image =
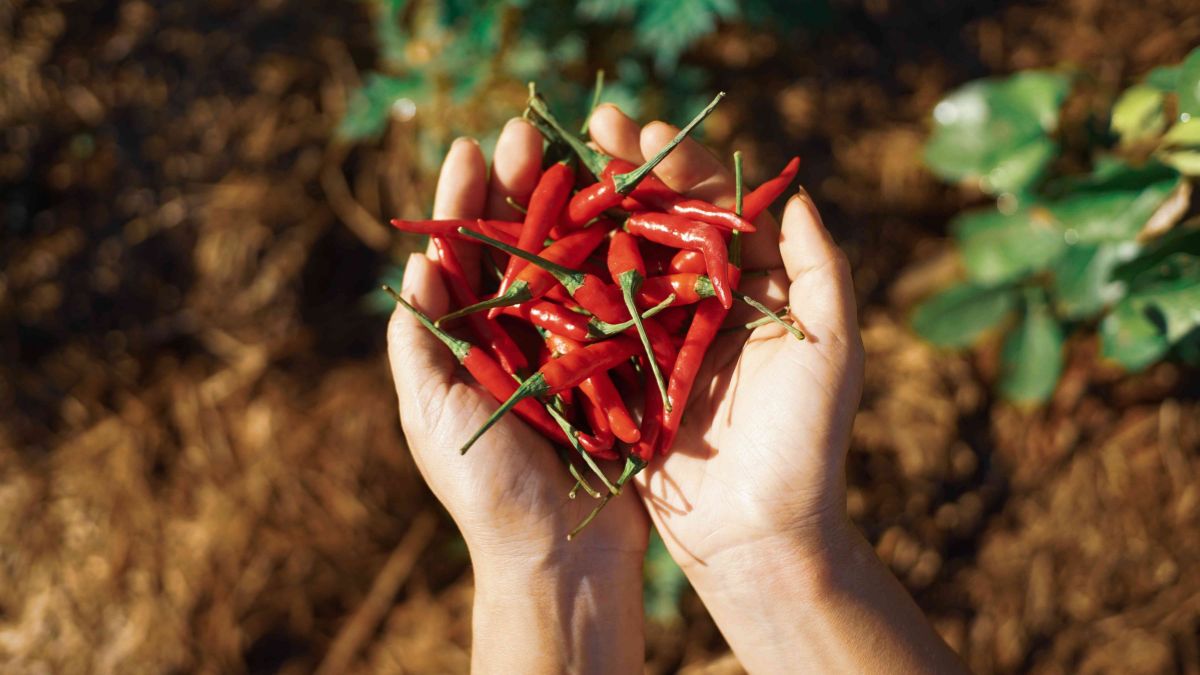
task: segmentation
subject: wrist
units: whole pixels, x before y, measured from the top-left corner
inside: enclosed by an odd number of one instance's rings
[[[475,672],[494,670],[498,672],[635,672],[641,670],[644,654],[642,595],[642,555],[630,552],[582,548],[529,557],[487,554],[473,558],[476,582],[473,619]]]

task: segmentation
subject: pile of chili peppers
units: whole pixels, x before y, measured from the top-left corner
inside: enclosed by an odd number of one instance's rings
[[[487,220],[392,220],[398,230],[430,235],[455,309],[433,321],[388,288],[384,288],[447,346],[463,366],[502,405],[462,446],[463,453],[509,410],[558,446],[576,483],[569,496],[581,490],[602,501],[568,537],[572,537],[655,456],[670,452],[702,361],[735,300],[745,301],[765,315],[747,327],[774,321],[802,340],[803,334],[779,313],[736,291],[741,275],[741,238],[756,231],[752,222],[785,191],[797,173],[800,158],[793,158],[779,175],[743,196],[740,154],[735,152],[736,207],[732,210],[676,193],[651,172],[714,108],[724,95],[720,94],[659,153],[640,167],[600,153],[561,126],[532,87],[526,118],[546,137],[548,164],[526,205],[512,204],[525,215],[523,222]],[[483,299],[474,291],[450,241],[481,246],[482,260],[492,262],[498,285]],[[521,323],[533,326],[540,346],[534,362],[513,336]],[[623,459],[626,465],[616,482],[608,479],[595,461]],[[572,449],[605,490],[595,490],[568,453]],[[474,342],[450,335],[446,328],[458,329],[461,319]],[[640,420],[634,413],[640,400]]]

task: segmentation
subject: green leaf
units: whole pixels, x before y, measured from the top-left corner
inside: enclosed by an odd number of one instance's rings
[[[349,140],[360,140],[376,136],[382,132],[386,126],[393,105],[396,101],[406,98],[412,100],[414,105],[424,101],[429,90],[423,76],[418,74],[406,77],[394,77],[371,72],[366,78],[363,88],[352,95],[346,112],[339,124],[336,132],[341,138]]]
[[[1144,79],[1145,83],[1158,89],[1164,92],[1174,92],[1177,86],[1179,80],[1180,66],[1162,66],[1153,69]]]
[[[1084,243],[1098,243],[1130,240],[1138,234],[1179,183],[1179,176],[1171,173],[1162,178],[1141,186],[1129,185],[1139,181],[1127,181],[1128,176],[1148,180],[1162,175],[1151,172],[1132,172],[1126,176],[1115,175],[1047,204],[1046,208],[1069,240]]]
[[[1059,323],[1050,311],[1040,290],[1029,290],[1026,294],[1024,315],[1021,322],[1006,338],[1001,355],[1001,377],[999,385],[1002,394],[1010,400],[1027,403],[1041,403],[1052,395],[1061,374],[1063,363],[1063,332]]]
[[[933,133],[925,148],[925,160],[935,174],[948,181],[976,181],[983,190],[993,194],[1019,194],[1028,190],[1039,179],[1057,152],[1057,145],[1048,136],[1057,127],[1060,107],[1070,88],[1071,78],[1063,74],[1031,70],[1005,79],[978,80],[961,87],[936,105],[933,115]]]
[[[911,320],[912,328],[926,340],[943,347],[960,348],[968,346],[985,332],[999,324],[1012,310],[1016,302],[1016,293],[1010,287],[990,287],[964,283],[949,288],[922,302],[915,308]]]
[[[1191,337],[1200,327],[1200,272],[1193,268],[1193,274],[1165,282],[1133,293],[1115,307],[1112,313],[1100,324],[1104,355],[1113,358],[1130,370],[1140,370],[1164,356],[1172,345]]]
[[[1099,312],[1106,306],[1119,300],[1125,285],[1112,279],[1113,271],[1125,256],[1126,244],[1073,245],[1054,267],[1054,294],[1057,312],[1070,319],[1080,319],[1092,316]]]
[[[734,0],[673,0],[669,2],[647,2],[634,23],[635,40],[639,46],[654,56],[655,64],[660,72],[669,73],[673,71],[681,55],[698,40],[714,32],[719,20],[733,18],[739,15],[738,3]]]
[[[963,213],[950,224],[957,239],[961,255],[969,277],[974,281],[988,286],[1018,278],[1028,273],[1043,270],[1056,260],[1066,248],[1061,229],[1040,210],[1020,209],[1010,215],[994,209]]]
[[[1184,268],[1192,265],[1179,265],[1181,258],[1196,260],[1200,260],[1200,229],[1185,227],[1179,227],[1154,240],[1127,262],[1123,263],[1113,271],[1113,278],[1127,284],[1135,291],[1151,287],[1165,280],[1177,278],[1186,274]]]
[[[1163,111],[1164,93],[1158,89],[1148,85],[1137,85],[1125,91],[1115,104],[1112,112],[1111,128],[1120,138],[1121,143],[1129,144],[1158,135],[1165,126]]]
[[[1164,136],[1159,151],[1163,161],[1188,176],[1200,176],[1200,116],[1196,116],[1172,126]]]
[[[1113,308],[1111,313],[1104,318],[1100,325],[1101,352],[1104,357],[1115,360],[1132,373],[1139,371],[1160,359],[1166,354],[1170,346],[1159,327],[1144,313],[1138,303],[1128,297]]]
[[[1200,46],[1191,52],[1180,65],[1176,85],[1176,92],[1178,96],[1180,121],[1186,121],[1200,116]]]

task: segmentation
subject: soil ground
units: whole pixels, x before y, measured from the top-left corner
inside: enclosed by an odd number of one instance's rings
[[[0,670],[21,672],[466,672],[472,578],[461,542],[404,453],[383,353],[384,320],[358,303],[398,250],[372,226],[393,209],[419,207],[429,179],[405,163],[412,129],[396,128],[380,144],[350,150],[330,140],[348,90],[373,58],[368,17],[358,4],[293,2],[16,2],[0,5],[0,410]],[[946,218],[978,196],[937,184],[919,165],[926,116],[938,97],[966,79],[1028,67],[1076,64],[1109,92],[1200,44],[1200,6],[1181,0],[1026,3],[873,0],[846,8],[842,29],[787,48],[726,30],[703,49],[735,105],[715,119],[712,142],[748,149],[752,180],[796,151],[805,157],[801,176],[854,263],[868,355],[867,385],[850,459],[851,513],[955,649],[978,673],[1200,673],[1200,399],[1195,375],[1165,364],[1131,378],[1100,362],[1091,339],[1070,342],[1068,371],[1049,407],[1019,410],[991,397],[996,345],[962,355],[938,353],[904,329],[905,310],[915,297],[954,272],[943,241]],[[684,595],[681,621],[651,626],[648,672],[738,672],[737,664],[694,596]]]

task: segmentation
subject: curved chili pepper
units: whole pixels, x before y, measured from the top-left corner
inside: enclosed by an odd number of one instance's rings
[[[513,393],[461,447],[460,453],[465,453],[477,439],[489,429],[507,412],[522,401],[532,397],[550,395],[576,386],[585,379],[598,372],[605,372],[620,362],[640,352],[638,342],[621,335],[605,341],[589,344],[548,362],[535,373],[521,383]]]
[[[742,209],[743,218],[751,222],[771,205],[785,190],[797,173],[800,163],[800,157],[793,157],[779,175],[765,182],[745,196]]]
[[[724,96],[725,92],[720,92],[709,105],[696,116],[665,146],[655,155],[637,168],[626,162],[613,166],[614,159],[589,147],[572,134],[564,129],[551,114],[540,96],[532,95],[528,106],[535,114],[531,121],[550,141],[560,141],[566,143],[597,178],[602,187],[580,192],[585,196],[573,198],[568,205],[566,224],[572,227],[580,227],[610,208],[618,206],[626,194],[651,196],[664,190],[676,194],[655,177],[650,176],[650,172],[686,138],[698,124],[708,116]],[[639,192],[637,188],[644,182],[654,184],[650,189]]]
[[[596,373],[579,383],[578,390],[602,410],[613,433],[624,442],[634,443],[641,437],[638,428],[607,373]],[[572,339],[552,334],[547,336],[547,343],[555,354],[565,355],[583,348],[583,344]]]
[[[641,436],[639,440],[631,449],[631,455],[637,458],[643,465],[651,460],[656,452],[664,421],[664,408],[660,397],[654,395],[648,386],[645,395],[645,406],[639,430]]]
[[[702,301],[698,306],[672,370],[667,390],[674,407],[670,412],[664,412],[664,419],[658,445],[661,452],[669,450],[679,429],[683,413],[705,354],[720,328],[729,310],[715,298]],[[736,284],[740,278],[740,271],[733,267],[730,275],[732,283]]]
[[[539,251],[545,248],[543,243],[551,228],[556,224],[569,196],[574,183],[574,172],[569,165],[562,161],[554,164],[543,173],[531,195],[529,202],[524,224],[517,241],[517,247],[528,252]],[[526,263],[518,257],[511,257],[509,261],[498,292],[502,294],[514,280]]]
[[[496,310],[501,307],[517,304],[542,297],[555,286],[555,278],[536,265],[528,265],[519,272],[515,281],[503,292],[492,298],[458,309],[438,319],[438,324],[487,309]],[[541,252],[546,260],[565,265],[578,265],[598,246],[607,234],[604,229],[590,227],[559,240]],[[461,227],[459,233],[472,233],[473,237],[486,236]],[[488,317],[495,318],[495,312]]]
[[[518,305],[502,308],[501,313],[526,319],[535,326],[552,333],[583,342],[588,342],[607,338],[626,331],[634,326],[633,319],[618,324],[608,323],[571,310],[556,303],[543,300],[522,303]],[[673,296],[668,296],[661,302],[641,314],[641,318],[648,319],[667,309],[674,300]]]
[[[585,396],[583,400],[583,410],[591,430],[590,439],[600,451],[592,453],[602,459],[615,459],[619,456],[611,450],[616,438],[609,424],[608,419],[599,405],[590,398]]]
[[[616,231],[610,241],[607,261],[609,272],[620,289],[625,306],[634,323],[647,355],[653,357],[653,348],[645,327],[635,303],[634,297],[645,278],[646,268],[638,247],[636,238],[624,231]],[[658,386],[664,407],[670,408],[670,403],[667,399],[666,383],[656,358],[650,358],[651,371]]]
[[[528,366],[528,361],[517,345],[504,329],[496,321],[479,314],[468,315],[468,320],[475,334],[496,356],[506,371],[515,374]],[[468,282],[463,268],[447,238],[440,235],[435,235],[430,238],[437,252],[440,266],[448,283],[450,293],[456,304],[463,306],[477,303],[478,299]]]
[[[731,211],[702,200],[686,198],[676,193],[668,197],[661,197],[656,194],[653,198],[645,198],[626,197],[621,203],[621,208],[631,212],[656,210],[712,225],[727,230],[751,233],[757,230],[753,224]]]
[[[723,238],[714,227],[669,214],[655,213],[637,213],[626,221],[626,228],[632,233],[655,242],[675,247],[700,250],[705,259],[707,270],[717,297],[721,304],[728,309],[732,306],[733,298],[728,275],[728,254]]]
[[[686,249],[681,249],[671,258],[668,269],[670,273],[704,273],[706,268],[703,256],[699,251]]]
[[[466,228],[470,230],[478,230],[484,233],[507,242],[517,242],[523,227],[523,223],[493,220],[467,219],[439,219],[413,220],[393,219],[389,222],[395,228],[408,233],[443,236],[462,241],[470,241],[459,232],[459,228]]]
[[[540,256],[526,252],[484,235],[464,229],[463,233],[472,238],[480,240],[513,256],[522,258],[548,273],[562,285],[574,301],[601,320],[610,323],[618,323],[632,318],[620,298],[620,292],[595,275],[568,268]]]
[[[502,402],[511,398],[518,388],[518,382],[481,348],[447,334],[435,326],[431,319],[414,307],[388,286],[383,286],[384,290],[417,318],[419,322],[447,346],[456,358],[479,383],[498,401]],[[555,422],[545,409],[532,400],[523,400],[514,407],[514,412],[522,419],[554,442],[570,443],[563,431]]]
[[[643,307],[656,305],[670,295],[676,296],[672,306],[677,307],[694,304],[706,298],[715,297],[715,291],[709,278],[703,274],[693,273],[679,273],[653,277],[649,277],[643,283],[637,297],[638,304]]]

